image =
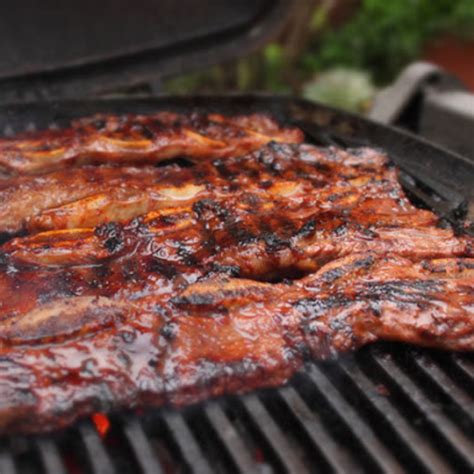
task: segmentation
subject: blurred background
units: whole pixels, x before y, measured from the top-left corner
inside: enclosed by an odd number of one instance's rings
[[[377,91],[392,82],[407,64],[418,59],[436,63],[462,80],[468,88],[474,91],[474,0],[296,0],[294,9],[279,37],[261,50],[241,59],[212,67],[206,70],[174,77],[164,83],[165,92],[176,94],[217,92],[230,90],[247,91],[263,90],[278,93],[288,93],[360,113],[368,112]]]

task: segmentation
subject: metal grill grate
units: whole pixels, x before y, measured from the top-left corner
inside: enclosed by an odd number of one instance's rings
[[[277,390],[267,390],[244,396],[230,396],[179,411],[151,410],[141,415],[129,414],[111,416],[111,430],[102,439],[90,421],[80,423],[66,431],[43,437],[11,437],[0,440],[0,474],[37,474],[187,473],[236,472],[240,473],[317,472],[353,473],[362,472],[474,472],[474,354],[441,353],[392,344],[378,344],[336,361],[308,365],[307,370],[296,375],[290,384]],[[430,192],[411,176],[403,174],[401,183],[417,198],[450,220],[454,219],[459,202],[456,195]],[[350,146],[362,144],[327,135],[314,136],[314,130],[306,130],[317,143]],[[34,123],[26,128],[34,129]]]
[[[0,472],[7,474],[30,473],[139,473],[186,472],[206,473],[217,472],[290,472],[294,473],[317,472],[471,472],[474,465],[474,356],[413,349],[398,345],[380,344],[335,362],[309,364],[306,371],[297,375],[289,386],[239,397],[227,397],[180,411],[154,410],[139,416],[129,415],[111,416],[111,431],[102,440],[91,422],[84,422],[66,432],[47,437],[15,437],[3,441],[0,453]]]

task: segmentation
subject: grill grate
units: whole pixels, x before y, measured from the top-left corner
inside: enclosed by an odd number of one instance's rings
[[[43,437],[14,437],[3,440],[0,456],[0,472],[8,474],[29,473],[87,473],[102,474],[132,472],[137,473],[186,472],[206,473],[219,472],[292,472],[296,473],[315,472],[471,472],[474,465],[474,412],[473,408],[474,358],[471,354],[448,354],[389,344],[379,344],[337,361],[308,365],[307,370],[297,375],[289,385],[276,390],[267,390],[244,396],[231,396],[182,410],[152,410],[141,415],[111,415],[111,430],[102,440],[90,421],[83,422],[65,432]]]
[[[321,472],[347,473],[378,472],[473,472],[474,465],[474,354],[443,353],[386,343],[373,346],[336,361],[308,364],[307,370],[296,375],[288,386],[273,390],[266,390],[244,396],[230,396],[181,410],[150,410],[141,415],[123,414],[110,416],[111,429],[102,440],[91,421],[82,422],[65,431],[48,436],[26,437],[16,436],[0,440],[0,474],[37,474],[188,473],[234,472],[238,473]],[[402,184],[418,199],[448,219],[453,219],[460,202],[457,196],[431,191],[422,187],[416,178],[403,173]],[[316,143],[324,145],[355,146],[368,144],[320,133],[311,128],[306,130]],[[34,129],[34,123],[26,128]]]

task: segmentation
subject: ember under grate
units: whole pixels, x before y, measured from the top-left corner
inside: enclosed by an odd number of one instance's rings
[[[474,472],[474,354],[445,353],[386,343],[369,347],[336,361],[308,365],[306,371],[297,375],[287,386],[243,396],[232,396],[176,411],[168,409],[147,411],[142,414],[112,415],[107,433],[102,438],[92,421],[82,422],[67,430],[48,436],[24,437],[17,436],[0,439],[0,474],[167,473],[269,473],[288,472],[292,473],[321,472],[351,473],[364,472],[433,472]],[[401,182],[414,198],[452,222],[456,219],[460,203],[457,193],[432,193],[427,182],[402,172]],[[321,133],[312,127],[304,131],[319,145],[334,144],[351,147],[365,144]],[[23,128],[35,129],[31,122]],[[14,130],[3,130],[7,135]]]

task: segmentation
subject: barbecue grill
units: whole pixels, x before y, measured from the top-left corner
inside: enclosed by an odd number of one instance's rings
[[[116,413],[106,417],[100,414],[62,431],[40,436],[11,436],[0,439],[0,473],[80,473],[243,472],[292,472],[472,472],[474,468],[474,355],[417,349],[399,344],[384,343],[372,346],[336,360],[318,363],[311,362],[284,387],[256,392],[243,396],[228,396],[178,410],[168,408]],[[121,67],[137,76],[139,69],[157,53],[152,49],[145,58],[109,59],[111,67],[95,75],[89,63],[74,70],[35,71],[32,77],[23,76],[19,83],[9,78],[0,81],[0,95],[11,100],[28,91],[41,97],[60,99],[52,102],[16,103],[0,108],[0,132],[7,135],[22,131],[67,125],[73,118],[100,112],[123,113],[149,113],[159,110],[194,111],[217,111],[223,113],[269,112],[282,122],[296,124],[304,130],[308,141],[321,145],[335,144],[347,148],[368,145],[384,149],[401,169],[400,180],[416,204],[433,209],[446,222],[463,231],[473,232],[469,222],[469,208],[474,198],[474,166],[469,159],[446,150],[410,133],[306,101],[265,95],[178,98],[174,97],[76,101],[64,100],[75,93],[88,96],[106,85],[103,81]],[[285,12],[284,2],[255,2],[261,10],[248,16],[252,21],[218,34],[231,39],[235,33],[248,40],[249,31],[255,31],[255,21],[265,24],[268,31],[276,29],[275,10]],[[200,53],[209,55],[209,34],[193,48],[204,47]],[[48,83],[49,73],[55,80]]]

